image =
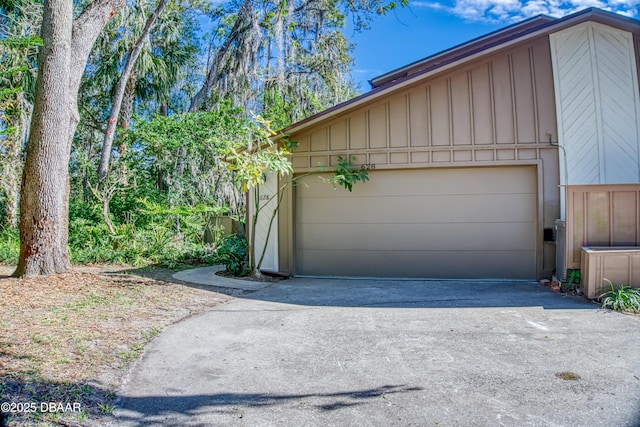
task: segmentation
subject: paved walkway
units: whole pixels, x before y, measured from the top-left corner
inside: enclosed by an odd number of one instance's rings
[[[584,300],[550,292],[547,288],[526,282],[417,281],[294,279],[277,283],[168,328],[148,346],[144,356],[134,368],[116,403],[118,426],[170,425],[197,426],[629,426],[640,426],[640,319],[605,311]]]
[[[244,280],[239,280],[216,275],[218,271],[224,270],[224,266],[220,265],[215,266],[185,270],[176,273],[172,276],[179,280],[187,282],[215,287],[235,289],[249,291],[256,291],[270,286],[274,283]]]

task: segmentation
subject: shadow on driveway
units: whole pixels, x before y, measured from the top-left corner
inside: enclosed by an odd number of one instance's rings
[[[310,278],[298,277],[286,280],[260,282],[222,277],[215,274],[221,266],[199,268],[177,272],[160,268],[143,268],[126,271],[129,273],[177,284],[226,294],[238,298],[307,306],[421,308],[537,307],[548,309],[565,309],[596,310],[600,305],[575,294],[556,293],[534,281],[495,279],[466,280],[462,279],[394,279],[372,278]]]
[[[295,278],[281,282],[269,288],[243,296],[245,298],[280,303],[311,306],[416,308],[470,308],[493,307],[542,307],[546,309],[569,309],[592,310],[598,309],[599,305],[580,296],[552,292],[549,288],[530,281],[479,280],[396,280],[374,279],[335,279]]]
[[[145,351],[119,395],[116,414],[117,426],[177,425],[276,426],[286,425],[323,426],[493,425],[515,426],[580,425],[598,427],[622,426],[639,427],[640,369],[638,363],[639,319],[608,312],[581,297],[555,293],[535,282],[516,281],[324,279],[294,278],[232,300],[207,313],[187,319],[165,330]]]
[[[137,426],[170,424],[172,418],[177,417],[192,416],[196,417],[204,413],[234,415],[241,419],[244,411],[250,408],[276,407],[280,405],[302,405],[320,412],[331,411],[363,405],[367,400],[381,398],[389,395],[422,391],[421,387],[410,387],[403,385],[386,385],[381,387],[341,392],[321,393],[282,394],[272,393],[224,393],[180,396],[172,393],[162,396],[129,397],[125,400],[126,410],[120,412],[118,418],[122,423],[133,423]],[[180,389],[173,392],[179,393]]]

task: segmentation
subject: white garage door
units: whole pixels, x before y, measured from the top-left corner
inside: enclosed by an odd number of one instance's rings
[[[355,184],[352,194],[342,188],[335,189],[315,176],[304,177],[305,185],[297,185],[295,211],[296,275],[458,278],[517,278],[532,279],[536,277],[536,238],[537,200],[535,167],[513,167],[481,167],[384,171],[370,171],[370,182]]]

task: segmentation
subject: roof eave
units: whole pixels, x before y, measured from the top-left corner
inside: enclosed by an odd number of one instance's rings
[[[425,58],[416,61],[376,77],[372,78],[369,82],[373,88],[382,86],[397,79],[419,71],[424,68],[428,68],[452,55],[459,56],[463,56],[465,51],[477,49],[495,44],[518,35],[522,35],[529,31],[534,30],[544,25],[556,20],[557,19],[544,15],[538,15],[529,19],[489,33],[450,48]]]

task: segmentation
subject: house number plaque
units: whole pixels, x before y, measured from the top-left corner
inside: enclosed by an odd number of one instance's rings
[[[360,169],[363,170],[371,170],[376,169],[376,164],[370,163],[368,164],[362,164]]]

